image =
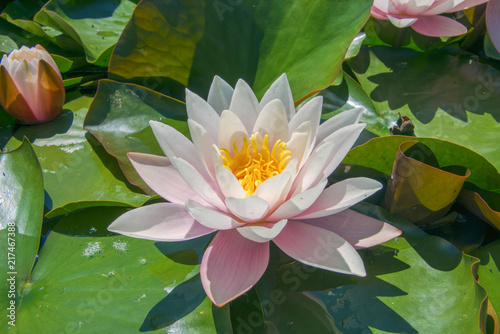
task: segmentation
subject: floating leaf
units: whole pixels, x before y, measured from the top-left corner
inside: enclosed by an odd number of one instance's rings
[[[500,151],[497,144],[500,138],[500,71],[491,66],[464,55],[452,55],[435,52],[420,53],[409,49],[376,46],[363,48],[357,56],[348,62],[363,88],[374,102],[377,111],[385,115],[392,115],[396,121],[398,112],[411,119],[415,126],[415,135],[423,137],[435,137],[450,141],[469,148],[481,154],[495,166],[500,169]]]
[[[131,84],[125,84],[107,80],[101,80],[96,94],[84,123],[85,128],[91,132],[102,144],[108,153],[116,157],[123,172],[130,182],[139,186],[151,195],[153,193],[140,177],[132,166],[126,155],[129,152],[139,152],[159,155],[163,154],[153,134],[149,124],[150,120],[161,121],[174,127],[184,134],[188,134],[187,119],[185,104],[177,100],[168,97],[146,88]]]
[[[6,321],[15,320],[16,315],[15,308],[19,306],[22,294],[26,288],[38,251],[43,215],[43,184],[41,168],[33,149],[28,141],[24,140],[18,149],[0,154],[0,234],[2,249],[0,253],[0,259],[2,266],[0,291],[3,295],[1,305],[3,311],[0,323],[3,328],[7,328]],[[14,304],[14,312],[6,310]],[[5,317],[12,314],[14,318]]]
[[[173,1],[143,0],[138,5],[132,18],[122,34],[112,55],[109,69],[110,78],[140,84],[169,95],[184,99],[184,86],[205,97],[213,77],[219,75],[232,85],[240,78],[251,84],[257,95],[261,97],[274,80],[286,71],[295,98],[299,99],[312,91],[325,88],[335,80],[349,46],[368,18],[371,5],[369,0],[356,0],[326,3],[318,0],[303,2],[275,2],[271,5],[266,1],[208,2],[179,0]]]
[[[466,179],[470,175],[470,171],[464,168],[459,175],[456,171],[447,171],[439,167],[438,163],[430,164],[424,162],[431,157],[435,159],[432,152],[423,144],[416,141],[406,141],[400,145],[398,150],[385,196],[384,207],[390,212],[418,224],[428,224],[444,216],[448,211],[460,192]]]
[[[126,24],[131,16],[136,4],[132,1],[128,0],[121,0],[119,1],[111,0],[69,1],[57,0],[50,0],[35,17],[35,22],[52,27],[64,33],[75,41],[85,52],[88,62],[98,66],[107,66],[113,48]]]
[[[497,314],[500,312],[500,286],[498,283],[500,279],[500,242],[498,240],[478,250],[474,255],[478,257],[480,261],[477,271],[478,279],[480,283],[488,292],[488,298]]]
[[[498,229],[500,229],[500,211],[493,209],[500,205],[500,195],[492,192],[493,199],[491,199],[492,206],[488,205],[488,203],[476,192],[469,190],[462,190],[459,198],[466,208],[485,221],[496,227]]]
[[[44,185],[46,193],[45,204],[48,210],[56,210],[48,215],[51,216],[68,213],[71,209],[83,208],[82,206],[91,206],[102,205],[99,201],[123,202],[129,205],[141,205],[148,197],[128,183],[119,168],[114,157],[108,155],[98,141],[82,129],[83,121],[92,98],[72,91],[67,97],[62,116],[49,122],[41,124],[20,126],[6,145],[6,149],[13,149],[19,146],[24,135],[31,140],[40,162],[44,175]],[[78,203],[80,204],[65,206],[71,203]]]
[[[199,259],[208,239],[203,238],[192,241],[176,243],[163,243],[125,237],[108,232],[105,228],[127,208],[92,207],[59,219],[47,238],[32,273],[30,285],[25,291],[17,316],[16,327],[32,333],[101,332],[139,332],[143,322],[150,316],[156,317],[162,309],[159,305],[164,298],[173,302],[168,305],[171,318],[181,319],[158,331],[164,333],[169,331],[182,332],[215,333],[209,300],[202,295],[196,294],[196,300],[192,299],[194,291],[202,291],[199,276]],[[189,263],[176,261],[172,254],[189,254],[193,261]]]
[[[482,189],[496,192],[500,192],[500,175],[495,167],[479,154],[465,147],[443,140],[431,138],[425,138],[401,136],[388,136],[384,137],[375,138],[364,144],[353,148],[347,155],[343,162],[346,168],[356,166],[360,166],[369,168],[390,176],[399,145],[408,140],[414,140],[420,142],[428,147],[434,154],[440,166],[451,166],[453,165],[462,166],[470,170],[471,174],[467,181],[474,184]],[[342,175],[342,169],[338,169],[335,173]]]

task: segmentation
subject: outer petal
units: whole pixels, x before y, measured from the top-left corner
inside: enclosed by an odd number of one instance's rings
[[[454,12],[461,11],[465,9],[479,5],[488,1],[489,0],[465,0],[456,6],[447,11],[448,12]]]
[[[293,98],[289,83],[286,74],[282,74],[271,86],[266,92],[263,97],[260,103],[261,108],[262,108],[271,101],[275,99],[281,100],[285,108],[287,116],[290,121],[295,114],[295,107]]]
[[[242,227],[236,229],[241,235],[250,240],[256,242],[260,243],[267,242],[271,240],[277,236],[282,230],[286,226],[287,220],[283,219],[275,223],[268,223],[270,222],[252,224]]]
[[[303,222],[309,224],[337,233],[351,244],[358,249],[371,247],[382,243],[392,239],[400,235],[401,231],[391,225],[349,209],[333,215],[315,219],[304,220]]]
[[[346,209],[359,202],[381,189],[382,185],[377,181],[363,177],[351,178],[336,183],[327,188],[311,206],[305,211],[294,219],[304,219],[317,218],[331,215]]]
[[[318,132],[317,134],[316,143],[321,143],[327,137],[338,130],[346,126],[358,123],[365,109],[363,108],[354,108],[345,111],[336,115],[329,119],[319,126]]]
[[[210,88],[207,101],[210,106],[219,114],[224,110],[230,109],[229,108],[231,100],[234,90],[228,83],[218,76],[216,75],[214,78]]]
[[[200,159],[197,151],[193,143],[185,136],[177,130],[170,126],[156,121],[150,121],[149,123],[158,142],[163,151],[170,161],[175,157],[181,158],[186,161],[196,169],[205,179],[209,180],[210,177]]]
[[[496,49],[500,52],[500,0],[490,0],[487,6],[486,15],[486,21],[489,34],[492,41]]]
[[[382,20],[388,20],[387,13],[383,12],[377,8],[373,6],[372,5],[371,12],[371,16],[377,19]]]
[[[193,199],[203,204],[210,205],[200,197],[191,189],[168,159],[164,157],[140,153],[129,153],[128,157],[134,167],[146,184],[158,194],[165,199],[173,203],[184,204],[187,199]]]
[[[335,233],[315,226],[296,221],[288,221],[288,223],[278,236],[273,239],[277,246],[283,250],[286,254],[300,262],[316,267],[336,272],[361,276],[366,276],[366,274],[362,260],[356,250],[345,240]]]
[[[211,107],[211,105],[196,94],[186,89],[186,107],[189,119],[191,119],[202,125],[207,131],[214,143],[217,142],[218,131],[220,118],[218,113]]]
[[[201,263],[200,272],[202,284],[207,295],[213,302],[217,306],[221,306],[243,294],[256,284],[265,271],[267,267],[269,259],[269,243],[255,243],[243,237],[235,230],[219,231],[206,250]]]
[[[254,124],[261,109],[258,101],[254,93],[245,81],[240,79],[237,83],[234,91],[229,109],[237,115],[241,120],[245,127],[248,132],[250,132]]]
[[[60,115],[62,110],[65,99],[65,90],[58,70],[54,70],[52,66],[42,59],[38,62],[38,83],[37,88],[38,106],[38,111],[37,115],[40,121],[44,121],[52,119]]]
[[[30,107],[34,114],[37,119],[39,118],[38,112],[37,99],[37,87],[38,65],[37,67],[38,60],[35,59],[31,62],[27,61],[23,59],[19,61],[19,63],[14,72],[10,72],[11,77],[20,93],[21,93]]]
[[[284,142],[288,141],[289,135],[288,121],[286,111],[281,100],[275,99],[266,104],[260,113],[253,127],[252,133],[260,132],[263,138],[265,134],[269,134],[269,146],[273,145],[279,139]]]
[[[0,103],[6,111],[17,119],[22,122],[29,123],[33,123],[38,121],[33,112],[21,93],[18,89],[9,73],[8,72],[5,66],[1,65],[0,68]]]
[[[415,31],[423,35],[435,37],[448,36],[456,36],[461,35],[467,32],[467,28],[456,20],[443,16],[423,16],[418,19],[418,21],[413,24],[412,27]]]
[[[35,45],[34,49],[38,50],[40,59],[43,59],[47,64],[51,66],[54,71],[56,72],[62,82],[63,80],[63,79],[59,70],[55,62],[46,49],[41,46],[42,45],[36,44],[38,45]]]
[[[191,200],[186,200],[186,208],[191,215],[201,224],[211,229],[222,230],[232,229],[244,225],[231,217],[227,215],[216,210],[211,209]]]
[[[269,221],[275,221],[286,218],[294,217],[298,215],[309,208],[318,198],[322,193],[327,183],[327,179],[325,178],[314,187],[294,196],[285,202],[274,211],[267,219]]]
[[[168,203],[158,203],[131,210],[117,218],[108,228],[109,231],[136,238],[160,241],[178,241],[192,239],[215,231],[198,223],[187,211],[183,205]]]
[[[422,15],[436,15],[441,14],[448,11],[464,2],[464,0],[438,0],[434,2],[434,4]]]
[[[227,208],[233,214],[245,222],[250,223],[258,221],[265,217],[269,210],[269,206],[266,201],[256,196],[252,196],[248,197],[242,198],[237,198],[229,197],[225,199],[225,203]]]

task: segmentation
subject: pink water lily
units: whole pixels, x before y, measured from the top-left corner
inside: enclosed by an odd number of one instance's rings
[[[491,40],[498,52],[500,52],[500,0],[489,0],[486,11],[486,21],[487,27]]]
[[[65,93],[62,76],[56,64],[47,51],[40,44],[30,48],[23,46],[18,50],[14,50],[8,55],[3,55],[0,65],[0,103],[4,109],[18,120],[25,123],[38,123],[47,121],[56,117],[61,114],[65,98]]]
[[[192,142],[174,128],[158,122],[149,122],[166,157],[137,153],[129,153],[129,159],[144,181],[169,203],[154,204],[129,211],[114,221],[108,230],[133,237],[162,241],[174,241],[185,240],[216,232],[201,261],[200,274],[203,286],[208,296],[217,306],[221,306],[243,294],[256,284],[266,269],[269,259],[269,244],[271,240],[289,256],[303,263],[335,272],[366,276],[363,262],[356,249],[377,245],[399,235],[400,231],[389,224],[347,209],[382,188],[379,182],[363,177],[344,180],[326,188],[327,178],[343,159],[366,125],[358,123],[363,109],[352,109],[337,115],[320,125],[322,97],[314,97],[296,112],[290,88],[286,76],[282,75],[268,90],[260,102],[245,81],[239,80],[234,89],[219,77],[214,78],[207,101],[188,90],[186,98],[188,121]]]
[[[489,0],[374,0],[371,11],[371,15],[375,18],[383,20],[389,20],[397,27],[402,28],[410,26],[417,32],[423,35],[436,37],[447,36],[457,36],[466,33],[467,29],[465,26],[449,17],[438,15],[444,13],[450,13],[460,11],[470,7],[474,7]]]

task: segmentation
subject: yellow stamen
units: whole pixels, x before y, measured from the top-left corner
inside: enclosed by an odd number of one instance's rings
[[[279,139],[270,150],[269,145],[269,135],[265,134],[263,142],[262,137],[259,133],[254,133],[249,140],[244,136],[241,150],[237,149],[236,140],[233,144],[233,149],[234,153],[232,157],[230,153],[225,147],[220,149],[223,166],[233,173],[239,181],[245,191],[247,197],[253,194],[258,185],[273,176],[280,174],[285,168],[291,158],[291,152],[286,149],[286,144]],[[262,140],[262,145],[257,144]]]

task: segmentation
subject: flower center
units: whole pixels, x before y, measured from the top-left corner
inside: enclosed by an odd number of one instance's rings
[[[233,143],[234,154],[231,158],[230,152],[224,148],[219,149],[223,160],[223,166],[232,172],[239,181],[245,191],[247,197],[253,194],[258,185],[270,178],[281,173],[285,168],[291,156],[291,152],[286,149],[286,144],[279,139],[270,150],[269,145],[268,134],[265,134],[263,141],[262,136],[258,133],[253,133],[249,141],[244,135],[242,148],[238,151],[235,140]]]

